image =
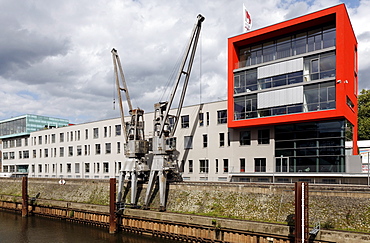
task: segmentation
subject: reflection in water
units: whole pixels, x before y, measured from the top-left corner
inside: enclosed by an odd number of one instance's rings
[[[154,242],[173,243],[178,241],[167,240],[132,234],[124,233],[120,233],[112,235],[108,233],[108,229],[104,228],[99,228],[91,226],[68,222],[60,220],[44,218],[36,216],[26,218],[22,218],[20,214],[0,211],[0,242],[3,243],[23,242],[32,243],[47,243],[51,242],[62,243],[66,242],[93,243],[102,243],[100,242],[117,243],[121,242],[128,243],[149,243]]]

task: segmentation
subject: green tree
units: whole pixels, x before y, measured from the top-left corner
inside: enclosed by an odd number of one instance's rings
[[[358,97],[358,139],[361,140],[370,140],[370,90],[367,90],[363,89]]]

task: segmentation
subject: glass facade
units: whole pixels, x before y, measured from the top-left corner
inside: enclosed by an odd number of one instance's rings
[[[348,123],[344,120],[336,120],[332,121],[311,122],[295,124],[281,125],[275,127],[275,156],[277,160],[275,172],[281,172],[281,161],[285,162],[284,166],[289,168],[286,172],[345,172],[345,141],[347,126]],[[286,157],[286,161],[282,159]]]
[[[320,28],[316,28],[311,30],[307,30],[291,35],[268,41],[257,45],[244,47],[239,50],[239,68],[254,65],[284,58],[302,54],[335,46],[336,40],[336,29],[334,23]]]
[[[281,115],[322,110],[334,109],[336,108],[335,93],[336,95],[335,81],[327,81],[327,82],[305,85],[303,89],[303,99],[302,103],[293,104],[289,104],[282,106],[278,106],[260,109],[257,108],[257,94],[248,95],[234,98],[234,119],[237,120],[261,117]]]
[[[64,119],[48,117],[36,115],[25,115],[17,117],[1,121],[0,122],[0,139],[16,136],[24,135],[28,135],[29,133],[47,128],[68,126],[69,122],[68,120]]]

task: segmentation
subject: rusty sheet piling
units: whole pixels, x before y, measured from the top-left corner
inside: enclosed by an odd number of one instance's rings
[[[28,215],[28,177],[22,177],[22,217],[27,217]]]
[[[118,226],[116,210],[116,178],[110,178],[110,196],[109,221],[109,233],[113,234],[117,232]]]
[[[296,182],[295,185],[295,243],[309,243],[308,220],[308,183],[306,182]]]

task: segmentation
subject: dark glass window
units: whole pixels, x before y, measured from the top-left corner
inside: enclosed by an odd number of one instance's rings
[[[266,40],[266,42],[261,45],[253,46],[252,47],[248,46],[241,48],[239,52],[240,67],[249,66],[278,59],[301,54],[335,46],[336,44],[336,31],[334,23],[320,28],[304,30],[293,35],[273,40]]]
[[[181,116],[181,128],[188,128],[189,126],[189,115],[183,115],[185,116]]]
[[[220,110],[222,111],[217,111],[217,122],[218,124],[222,124],[227,123],[227,110]]]
[[[208,138],[207,134],[203,134],[203,146],[204,148],[208,147]]]
[[[289,157],[289,172],[344,172],[345,168],[344,160],[345,154],[345,138],[346,124],[344,120],[337,120],[333,121],[313,122],[276,126],[275,129],[275,157]]]
[[[241,131],[240,134],[240,139],[239,141],[240,145],[250,145],[251,143],[251,132],[249,131]]]
[[[209,171],[209,164],[208,160],[199,160],[200,169],[200,173],[208,173]]]
[[[270,131],[269,129],[265,129],[263,130],[258,130],[258,144],[269,144],[270,142]]]
[[[255,165],[255,172],[266,172],[266,158],[256,158],[254,159]]]
[[[240,172],[245,172],[246,166],[245,162],[245,158],[240,158]]]

